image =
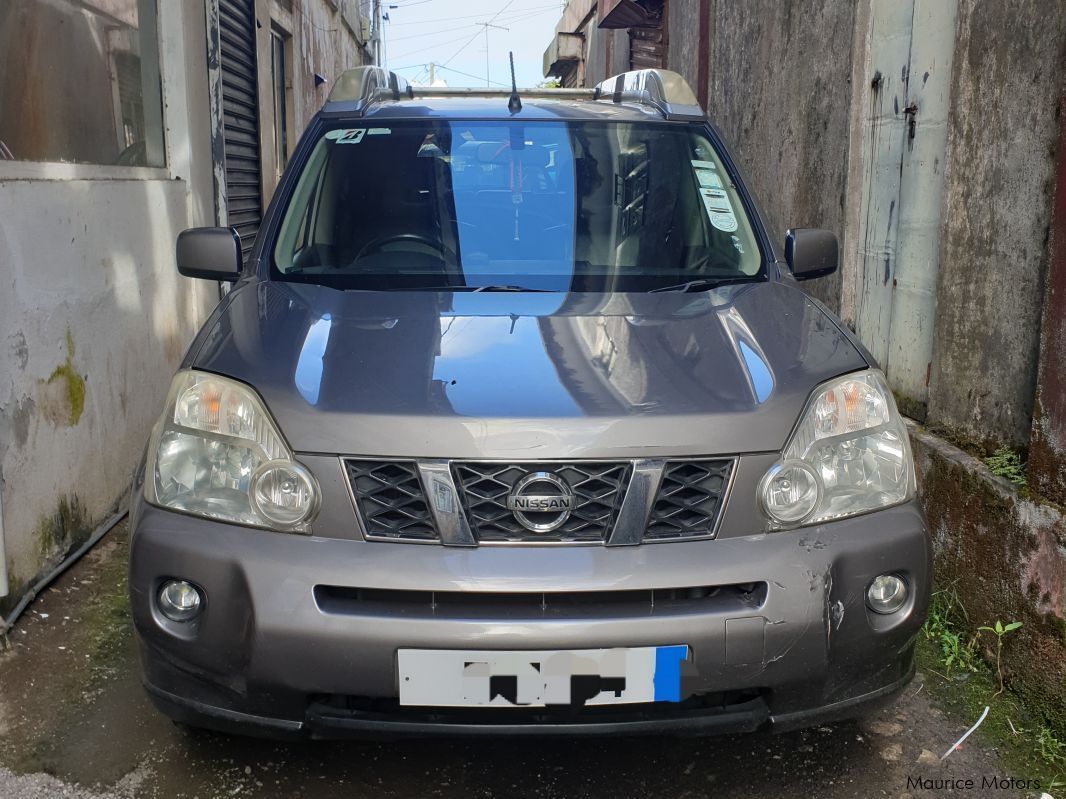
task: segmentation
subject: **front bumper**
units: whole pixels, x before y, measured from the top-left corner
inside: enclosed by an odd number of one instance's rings
[[[320,737],[438,732],[489,733],[739,732],[762,728],[787,729],[859,714],[865,706],[887,700],[904,686],[911,675],[913,642],[928,608],[931,554],[925,522],[916,502],[834,523],[788,532],[628,547],[485,547],[470,549],[306,537],[250,530],[147,507],[138,497],[134,511],[130,572],[131,602],[149,694],[167,715],[193,724],[263,734]],[[686,702],[559,710],[506,708],[451,712],[398,707],[396,651],[401,648],[533,650],[650,646],[688,644],[691,654],[683,680]],[[627,592],[743,584],[762,586],[751,594],[723,591],[710,599],[643,605],[638,602],[586,603],[546,608],[499,603],[499,594]],[[191,627],[168,622],[153,607],[159,583],[175,576],[202,586],[208,599],[202,617]],[[879,617],[864,606],[868,581],[885,571],[903,575],[911,587],[911,599],[900,613]],[[468,604],[418,604],[396,591],[471,596]],[[376,601],[361,603],[350,589],[372,589]],[[335,601],[324,602],[323,586],[333,589]],[[497,594],[495,603],[478,604],[484,594]]]

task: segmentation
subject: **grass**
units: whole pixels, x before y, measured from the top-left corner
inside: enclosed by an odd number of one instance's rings
[[[977,637],[965,634],[969,620],[953,586],[934,592],[932,599],[929,615],[923,630],[925,639],[939,650],[938,662],[940,668],[945,672],[941,676],[948,680],[957,674],[971,674],[979,669],[980,663],[977,653]]]
[[[1000,447],[990,456],[983,459],[986,465],[994,475],[1005,478],[1015,485],[1026,486],[1025,465],[1018,453],[1007,447]]]
[[[988,705],[991,711],[976,735],[999,751],[1007,765],[1022,779],[1037,780],[1042,790],[1052,793],[1066,789],[1066,743],[1050,722],[1025,706],[1018,696],[1009,691],[1001,691],[999,674],[980,657],[977,635],[968,632],[972,627],[953,587],[949,586],[934,592],[929,617],[917,644],[918,667],[927,675],[926,686],[935,699],[962,722],[972,724]]]

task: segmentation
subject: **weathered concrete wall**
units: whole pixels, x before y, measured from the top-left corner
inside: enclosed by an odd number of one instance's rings
[[[0,163],[0,493],[3,498],[0,532],[4,537],[12,593],[0,602],[0,610],[12,606],[22,588],[88,531],[124,493],[172,374],[196,328],[218,298],[215,285],[181,279],[174,270],[173,247],[176,235],[183,227],[211,223],[213,216],[210,146],[204,62],[186,56],[205,51],[203,4],[159,3],[168,167],[160,170],[17,163]]]
[[[298,128],[301,132],[324,103],[335,80],[344,71],[370,62],[361,31],[361,20],[369,17],[371,4],[354,0],[338,3],[334,0],[300,0],[297,5],[302,13],[293,13],[294,63],[294,78],[293,91]],[[314,81],[315,73],[325,77],[327,82],[316,87]]]
[[[1044,305],[1041,322],[1041,334],[1038,379],[1028,466],[1028,479],[1035,492],[1066,507],[1066,84],[1059,105],[1059,123],[1060,131],[1056,169],[1055,192]]]
[[[852,49],[855,14],[855,3],[838,0],[799,0],[783,3],[776,0],[754,0],[742,3],[717,0],[712,3],[714,13],[708,112],[728,138],[769,218],[773,234],[780,243],[787,227],[822,227],[844,234]],[[839,309],[840,274],[811,283],[807,289],[834,310]]]
[[[1048,719],[1066,723],[1066,574],[1066,517],[1056,508],[1021,498],[1012,483],[992,475],[979,460],[929,434],[914,428],[912,435],[919,475],[919,487],[933,536],[936,584],[942,588],[953,587],[966,611],[974,632],[979,625],[1020,621],[1024,624],[1005,645],[1003,656],[1011,687],[1028,699],[1030,706],[1043,711]]]
[[[288,37],[291,78],[288,105],[289,126],[288,149],[290,156],[311,118],[320,110],[337,78],[343,71],[372,62],[373,41],[365,35],[370,31],[364,25],[370,20],[371,4],[357,0],[296,0],[292,3],[284,3],[279,0],[256,0],[257,21],[268,22],[259,29],[257,42],[259,59],[260,113],[264,202],[269,202],[277,183],[273,118],[275,99],[273,92],[269,90],[271,78],[271,26]],[[316,86],[315,75],[325,80]]]
[[[1052,186],[1059,130],[1056,115],[1066,65],[1066,6],[1059,0],[1012,0],[1008,2],[961,0],[959,7],[949,132],[934,353],[930,384],[929,423],[962,431],[974,439],[1004,441],[1020,447],[1028,443],[1035,384],[1040,319],[1046,263]]]
[[[700,43],[700,0],[669,0],[667,7],[667,68],[682,75],[698,96],[700,83],[699,72],[701,41]],[[706,99],[701,97],[701,103]]]

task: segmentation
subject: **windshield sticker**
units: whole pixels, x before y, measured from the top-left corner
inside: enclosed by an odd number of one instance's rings
[[[717,173],[710,170],[700,169],[696,169],[696,175],[701,187],[706,188],[722,188],[723,184]]]
[[[391,135],[391,128],[371,128],[367,130],[367,135]]]
[[[716,166],[714,162],[702,160],[692,160],[691,164],[698,181],[701,188],[723,188],[723,183],[716,170]]]
[[[715,228],[724,232],[732,233],[738,229],[737,220],[725,191],[717,188],[701,188],[700,193],[710,222]]]
[[[363,139],[367,132],[364,127],[359,129],[343,129],[333,130],[326,133],[325,138],[333,141],[338,144],[359,144]]]

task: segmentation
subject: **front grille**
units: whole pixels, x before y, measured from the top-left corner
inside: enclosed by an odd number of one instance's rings
[[[434,540],[438,538],[437,529],[425,498],[416,463],[409,461],[376,461],[351,459],[344,462],[349,482],[368,537],[402,540]]]
[[[627,506],[626,530],[614,531],[637,461],[501,462],[462,461],[421,463],[414,460],[344,458],[343,465],[366,536],[370,539],[404,541],[442,541],[446,544],[498,543],[527,543],[616,544],[708,538],[714,536],[734,466],[734,459],[698,459],[645,463],[662,469],[661,480],[646,519],[628,515],[634,506]],[[562,480],[573,494],[569,516],[551,531],[532,531],[520,522],[507,503],[519,480],[536,472],[550,472]],[[525,511],[526,519],[535,524],[559,519],[560,513]],[[436,505],[432,508],[422,480],[426,469],[434,470],[432,480]],[[519,490],[519,495],[557,495],[552,485],[541,491],[536,484]]]
[[[733,460],[691,460],[666,463],[658,494],[649,519],[643,540],[666,540],[709,536],[713,534],[733,465]]]
[[[582,462],[554,463],[457,462],[452,464],[453,477],[459,490],[471,529],[479,542],[539,542],[602,543],[611,530],[625,494],[631,468],[628,462]],[[572,491],[575,504],[568,518],[559,528],[547,533],[532,532],[520,524],[507,506],[507,499],[517,481],[526,475],[537,471],[549,471],[563,479]]]
[[[668,588],[595,591],[501,592],[405,590],[320,585],[314,586],[314,598],[321,611],[332,615],[417,618],[505,619],[526,618],[622,618],[707,613],[746,614],[764,607],[768,594],[767,582]]]

